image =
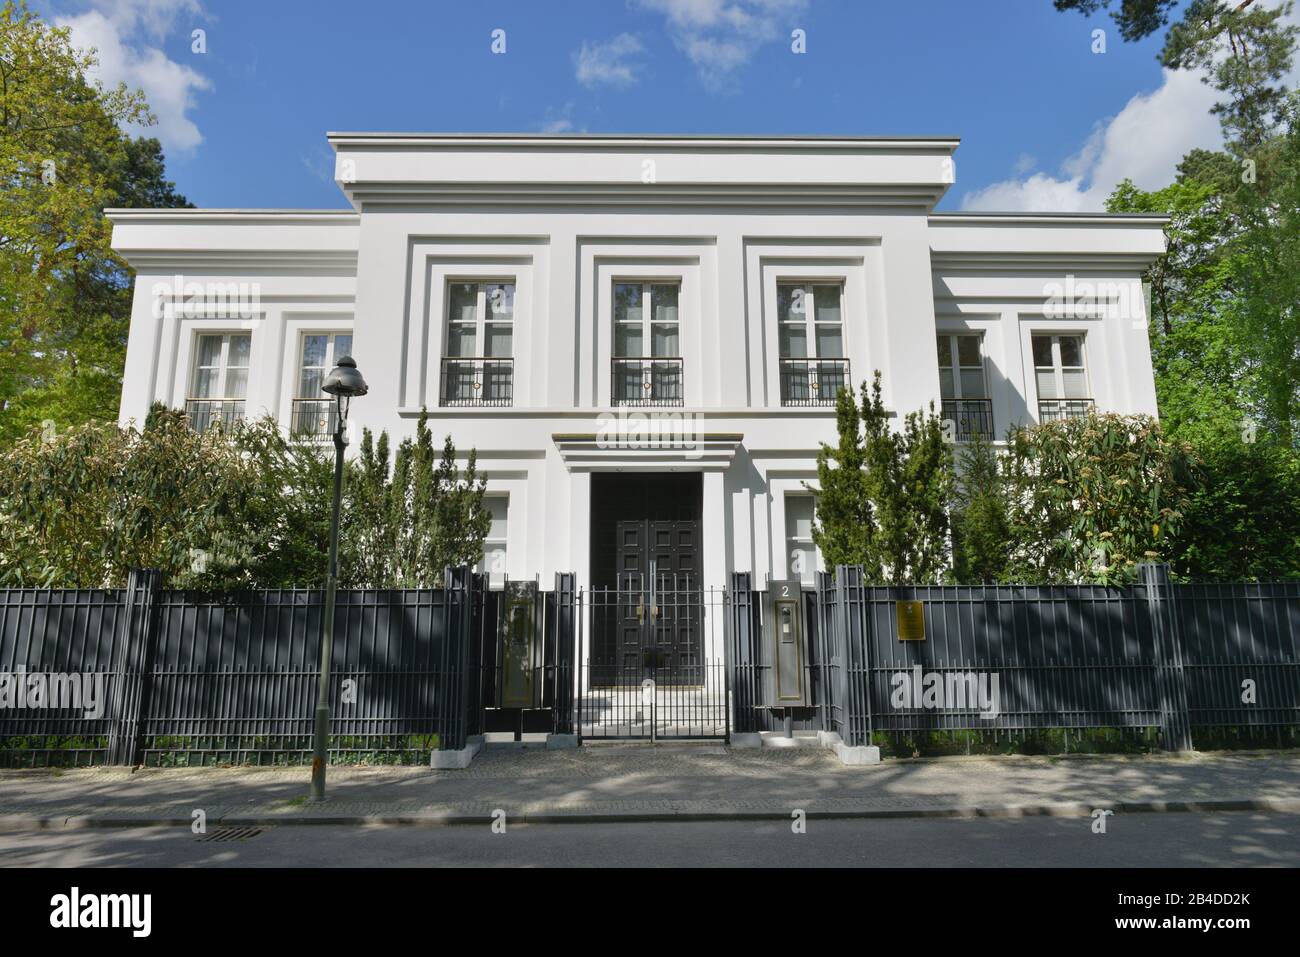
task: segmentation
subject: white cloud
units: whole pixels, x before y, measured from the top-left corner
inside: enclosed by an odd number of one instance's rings
[[[204,14],[198,0],[96,0],[91,9],[78,14],[56,17],[54,23],[70,28],[73,45],[84,48],[94,47],[99,64],[91,76],[110,88],[123,81],[130,89],[142,89],[159,123],[149,130],[169,150],[192,150],[202,142],[202,135],[189,113],[196,108],[195,93],[211,89],[212,82],[191,66],[171,60],[161,48],[146,41],[162,41],[179,23],[188,38],[191,23]]]
[[[635,83],[641,64],[635,59],[642,51],[642,45],[636,37],[624,32],[606,43],[589,45],[584,41],[580,49],[574,56],[577,81],[589,87],[602,85],[619,86],[629,86]]]
[[[1080,149],[1063,163],[1057,176],[1036,172],[1018,162],[1011,178],[963,195],[961,209],[992,211],[1100,211],[1115,186],[1127,177],[1140,188],[1150,190],[1168,185],[1176,174],[1177,163],[1193,148],[1218,149],[1223,143],[1218,118],[1209,112],[1222,94],[1203,82],[1202,71],[1164,70],[1161,86],[1153,92],[1136,94],[1117,115],[1096,124]],[[1300,62],[1295,64],[1286,84],[1293,88],[1300,85]],[[1300,10],[1294,10],[1284,21],[1300,25]]]
[[[574,105],[572,101],[568,101],[559,109],[548,107],[542,120],[534,125],[541,133],[586,132],[586,127],[576,125],[572,119],[572,113]]]
[[[1018,176],[964,195],[961,208],[971,210],[1038,211],[1100,211],[1113,188],[1126,177],[1142,189],[1157,189],[1171,182],[1177,164],[1192,147],[1215,148],[1221,143],[1218,119],[1208,112],[1216,99],[1216,92],[1200,82],[1199,73],[1165,70],[1162,86],[1154,92],[1135,95],[1115,117],[1096,125],[1081,149],[1063,163],[1058,176],[1018,169]]]
[[[641,7],[661,13],[667,17],[669,34],[675,44],[695,66],[706,86],[716,91],[733,86],[735,71],[747,63],[761,46],[790,35],[790,31],[799,25],[790,19],[807,9],[807,0],[636,0]]]

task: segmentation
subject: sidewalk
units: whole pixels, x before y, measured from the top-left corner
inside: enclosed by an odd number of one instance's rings
[[[327,803],[307,803],[308,768],[277,768],[0,770],[0,830],[85,826],[190,825],[195,809],[206,812],[208,826],[290,824],[483,824],[500,808],[512,823],[787,818],[796,807],[815,817],[1086,815],[1096,808],[1131,811],[1266,810],[1300,813],[1300,752],[1272,752],[1073,758],[1005,757],[890,761],[870,767],[846,767],[827,751],[791,749],[729,750],[721,746],[597,746],[567,751],[488,749],[466,770],[434,771],[426,768],[331,767]]]

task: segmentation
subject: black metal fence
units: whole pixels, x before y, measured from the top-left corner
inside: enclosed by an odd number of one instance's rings
[[[1130,587],[1076,586],[885,587],[864,585],[861,568],[841,565],[804,595],[809,649],[805,668],[812,706],[792,713],[794,730],[835,730],[850,746],[949,732],[988,732],[1010,738],[1034,732],[1113,729],[1151,735],[1169,750],[1183,750],[1226,733],[1292,742],[1300,728],[1300,583],[1215,585],[1171,584],[1166,566],[1143,566],[1141,579]],[[777,730],[785,714],[768,706],[772,654],[759,593],[751,590],[747,575],[734,575],[731,652],[735,676],[736,730]],[[909,617],[908,627],[900,628],[900,615]]]
[[[1294,744],[1300,728],[1300,584],[1174,585],[1164,566],[1144,566],[1140,581],[1126,588],[1083,586],[886,587],[867,585],[858,567],[840,566],[802,594],[807,705],[790,710],[771,708],[772,648],[761,594],[747,574],[734,574],[728,590],[582,594],[571,574],[557,575],[552,591],[493,590],[466,569],[448,570],[444,589],[340,591],[331,668],[331,752],[335,760],[420,761],[433,749],[463,749],[470,735],[498,731],[576,734],[582,737],[710,737],[783,728],[835,731],[849,745],[978,732],[1007,736],[1104,729],[1146,735],[1174,751],[1232,736]],[[0,589],[0,764],[297,763],[310,755],[323,592],[287,589],[218,597],[163,589],[157,572],[133,572],[126,588],[104,590]]]
[[[0,590],[0,764],[99,763],[298,763],[310,758],[324,592],[313,589],[259,591],[227,597],[161,589],[158,572],[133,572],[125,589],[104,591]],[[427,760],[430,750],[463,748],[469,731],[472,582],[467,570],[448,570],[448,586],[442,589],[344,590],[338,593],[330,675],[332,711],[330,749],[335,760],[353,756],[386,761]]]

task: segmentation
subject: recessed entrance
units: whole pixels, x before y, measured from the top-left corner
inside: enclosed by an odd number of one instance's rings
[[[659,684],[693,685],[702,683],[701,572],[701,542],[702,482],[700,473],[596,474],[592,478],[591,556],[593,625],[591,652],[592,683],[603,686],[640,685],[647,677]]]

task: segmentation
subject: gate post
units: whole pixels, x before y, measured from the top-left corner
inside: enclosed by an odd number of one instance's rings
[[[448,566],[444,571],[445,630],[443,640],[438,708],[439,746],[432,756],[432,768],[462,768],[467,766],[479,748],[467,746],[468,709],[470,705],[469,683],[470,679],[470,644],[473,639],[472,617],[471,570],[469,566],[454,568]]]
[[[731,602],[728,619],[730,635],[730,650],[734,679],[732,685],[734,689],[734,712],[733,727],[736,735],[753,734],[760,731],[753,711],[759,703],[755,688],[757,671],[754,657],[753,624],[753,593],[751,587],[751,573],[734,571],[731,576]],[[743,738],[737,746],[745,746],[747,742]]]
[[[1186,678],[1182,657],[1181,638],[1168,564],[1143,564],[1139,566],[1140,580],[1144,583],[1155,650],[1157,655],[1162,724],[1161,728],[1162,748],[1167,751],[1187,751],[1193,748],[1187,700]]]
[[[557,735],[574,735],[574,682],[573,665],[576,658],[576,639],[575,574],[556,572],[555,579],[556,617],[554,686],[553,693],[553,733]]]
[[[843,702],[847,745],[854,746],[871,746],[873,739],[871,649],[872,628],[869,621],[872,611],[865,597],[864,574],[862,566],[839,565],[835,569],[836,621],[840,634],[838,642],[844,653],[844,684],[846,693]]]
[[[134,766],[138,760],[141,716],[147,712],[149,687],[147,679],[152,663],[157,627],[156,599],[161,587],[161,571],[156,569],[131,569],[128,574],[121,640],[116,656],[114,675],[116,688],[113,697],[111,729],[107,752],[108,764]]]

